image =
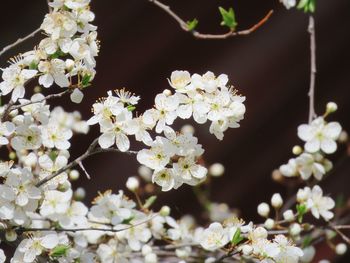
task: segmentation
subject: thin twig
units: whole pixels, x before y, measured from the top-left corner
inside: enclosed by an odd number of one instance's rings
[[[18,40],[13,43],[9,45],[4,47],[0,52],[0,56],[4,54],[6,52],[12,48],[13,48],[23,42],[30,38],[34,37],[37,33],[41,31],[41,29],[40,27],[38,28],[26,36],[22,38],[16,39]]]
[[[253,32],[263,25],[270,18],[273,13],[273,10],[271,10],[257,23],[251,27],[245,30],[237,31],[230,31],[226,33],[222,34],[204,34],[194,30],[189,30],[187,23],[174,12],[171,10],[170,6],[168,6],[164,4],[157,0],[147,0],[160,8],[173,18],[180,26],[184,31],[189,32],[196,38],[201,39],[228,39],[226,38],[242,35],[247,35]]]
[[[349,245],[350,245],[350,238],[348,237],[337,228],[336,227],[332,227],[333,230],[337,232],[344,241]]]
[[[65,95],[71,92],[71,91],[72,90],[68,89],[64,91],[59,93],[53,94],[51,94],[47,96],[40,100],[34,101],[30,101],[22,104],[16,105],[12,105],[9,110],[10,111],[16,110],[23,107],[34,104],[43,102],[50,99],[63,97]]]
[[[309,116],[308,120],[310,124],[316,115],[314,103],[315,98],[315,91],[316,69],[316,47],[315,28],[315,24],[314,19],[312,15],[311,14],[309,18],[308,31],[310,35],[310,59],[311,59],[310,63],[311,67],[310,74],[310,85],[308,94],[309,98]]]
[[[64,167],[63,167],[56,172],[38,182],[36,186],[38,187],[44,184],[45,184],[59,175],[67,170],[72,168],[78,165],[85,159],[95,154],[103,152],[116,152],[130,154],[137,154],[137,151],[129,151],[123,152],[118,149],[114,148],[104,149],[100,148],[96,148],[98,144],[98,138],[96,138],[91,144],[88,148],[86,152]]]

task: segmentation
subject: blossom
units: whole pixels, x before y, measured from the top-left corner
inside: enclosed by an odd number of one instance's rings
[[[69,140],[72,136],[73,134],[71,130],[69,129],[64,128],[60,127],[58,123],[54,122],[50,122],[47,126],[43,126],[41,129],[42,135],[42,140],[43,145],[49,148],[56,148],[60,150],[65,150],[69,148],[70,144]]]
[[[201,237],[200,244],[204,249],[213,251],[224,246],[228,243],[230,239],[229,238],[227,229],[223,228],[223,227],[220,223],[214,222],[209,225],[209,227],[204,230]]]
[[[50,61],[41,61],[38,66],[38,70],[44,74],[39,77],[39,84],[40,84],[47,88],[51,86],[52,86],[53,82],[55,82],[58,86],[63,87],[67,87],[71,84],[70,83],[67,76],[65,74],[65,68],[66,66],[64,61],[60,59],[53,59]]]
[[[186,88],[191,81],[191,77],[189,72],[187,71],[173,71],[171,74],[171,76],[169,82],[170,85],[179,92],[187,92],[187,90]]]
[[[100,244],[97,250],[97,254],[100,258],[102,262],[103,263],[114,263],[118,262],[123,263],[127,263],[129,262],[128,257],[128,247],[123,244],[116,239],[111,239],[105,244]]]
[[[277,235],[273,240],[276,245],[277,243],[277,248],[279,249],[279,253],[275,256],[272,258],[278,263],[298,263],[300,258],[301,257],[302,257],[304,253],[303,252],[300,248],[296,247],[283,235]]]
[[[173,164],[174,171],[177,175],[181,177],[182,180],[190,182],[194,180],[201,180],[205,178],[207,173],[207,169],[204,167],[195,163],[194,157],[190,156],[189,157],[183,158],[179,158],[178,162]]]
[[[315,161],[313,156],[312,155],[307,153],[303,153],[298,157],[296,159],[296,164],[299,168],[299,172],[303,180],[308,180],[312,174],[317,180],[321,180],[326,171],[323,165]]]
[[[160,170],[155,171],[152,177],[152,182],[162,187],[162,191],[168,191],[175,187],[176,180],[172,169],[169,169],[165,168]]]
[[[41,29],[45,31],[46,33],[50,35],[53,40],[56,40],[62,37],[63,38],[69,38],[73,36],[74,36],[77,31],[77,24],[73,16],[70,12],[52,12],[54,13],[47,14],[41,26]]]
[[[324,219],[324,220],[328,221],[333,218],[334,214],[333,212],[329,211],[335,207],[335,203],[333,199],[329,197],[323,195],[322,189],[317,185],[315,185],[312,190],[310,195],[306,202],[307,208],[310,209],[313,216],[318,219],[319,219],[321,215]]]
[[[6,121],[6,122],[0,123],[0,145],[7,145],[9,142],[10,141],[6,138],[9,136],[13,133],[15,129],[15,125],[11,122]]]
[[[12,91],[12,99],[15,103],[18,99],[19,98],[23,98],[23,97],[25,93],[25,88],[24,86],[27,81],[32,78],[37,74],[37,70],[23,69],[21,69],[18,65],[14,64],[4,69],[3,72],[2,77],[4,81],[0,83],[0,89],[3,95],[7,95],[8,94]]]
[[[38,149],[41,145],[42,142],[40,129],[39,129],[37,125],[28,123],[24,123],[16,128],[15,132],[15,136],[11,141],[11,145],[15,150],[30,149]]]
[[[298,134],[299,138],[306,142],[305,145],[305,150],[311,153],[314,153],[321,150],[325,153],[330,154],[335,152],[337,148],[336,140],[337,140],[342,130],[341,126],[338,122],[334,122],[326,123],[323,117],[319,117],[311,122],[311,124],[303,124],[298,127]]]

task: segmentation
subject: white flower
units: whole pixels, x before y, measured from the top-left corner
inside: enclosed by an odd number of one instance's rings
[[[96,102],[98,103],[93,104],[93,108],[94,116],[93,116],[88,120],[88,124],[91,125],[105,121],[110,120],[111,117],[119,115],[124,109],[124,107],[123,103],[120,103],[119,98],[112,96],[111,92],[108,92],[109,97],[101,99],[101,102]]]
[[[171,125],[177,117],[177,115],[176,111],[179,105],[179,101],[177,96],[173,95],[171,96],[167,96],[163,94],[158,94],[155,98],[155,109],[147,110],[144,114],[144,122],[149,125],[153,125],[152,124],[157,122],[156,129],[156,133],[160,133],[165,129],[166,125]]]
[[[170,78],[169,83],[176,91],[181,92],[186,92],[188,91],[187,87],[188,85],[191,81],[191,77],[189,72],[187,71],[173,71]]]
[[[140,99],[140,97],[138,96],[136,96],[130,92],[126,91],[124,87],[123,89],[117,90],[115,90],[115,92],[120,101],[121,102],[128,105],[136,105]]]
[[[82,227],[87,226],[87,221],[88,223],[86,216],[88,212],[88,208],[81,202],[72,202],[71,206],[68,208],[66,212],[60,215],[58,221],[60,225],[64,228]]]
[[[142,164],[146,166],[155,170],[160,170],[164,168],[169,163],[170,159],[174,154],[175,152],[175,148],[168,139],[167,139],[163,137],[157,136],[155,141],[151,144],[151,148],[149,149],[144,149],[138,152],[137,156],[137,160]]]
[[[186,182],[187,181],[197,180],[201,180],[205,178],[207,173],[207,169],[204,167],[200,165],[196,164],[196,163],[193,156],[189,156],[185,158],[179,158],[178,162],[173,164],[174,172],[179,177]]]
[[[308,180],[312,174],[317,180],[321,180],[326,171],[323,165],[315,161],[313,155],[306,153],[304,153],[297,157],[295,161],[297,166],[298,166],[298,170],[303,180]]]
[[[39,84],[40,84],[47,88],[51,86],[52,86],[53,82],[55,82],[58,86],[63,87],[67,87],[71,84],[70,83],[67,76],[65,74],[65,68],[66,66],[64,61],[60,59],[53,59],[50,61],[41,61],[38,66],[39,71],[43,73],[44,74],[39,77]]]
[[[43,126],[41,130],[42,131],[42,135],[43,145],[49,148],[56,148],[60,150],[65,150],[69,148],[70,144],[69,140],[72,136],[73,134],[71,130],[58,126],[60,125],[56,122],[50,122],[47,126]]]
[[[302,257],[304,253],[303,252],[300,248],[296,247],[283,235],[277,235],[273,240],[275,244],[277,244],[278,250],[279,248],[279,253],[275,256],[272,258],[276,261],[274,262],[293,263],[298,263],[300,258],[301,257]]]
[[[54,13],[47,14],[41,26],[41,29],[45,31],[46,33],[50,35],[53,40],[56,40],[62,37],[63,38],[69,38],[73,36],[74,36],[77,31],[77,24],[73,17],[73,15],[69,12],[52,12]]]
[[[0,145],[7,145],[9,142],[10,141],[6,138],[9,136],[13,133],[15,129],[15,125],[11,122],[5,121],[7,122],[0,122]]]
[[[28,239],[24,239],[18,246],[18,250],[23,253],[23,262],[27,263],[34,262],[37,256],[41,255],[44,250],[48,250],[52,249],[59,244],[59,239],[57,233],[52,233],[54,234],[48,234],[41,237],[33,237]]]
[[[11,140],[11,144],[14,149],[18,151],[24,149],[38,149],[41,145],[41,133],[39,128],[34,124],[22,124],[16,128],[15,135],[15,137]]]
[[[42,216],[55,218],[57,215],[62,214],[66,212],[70,206],[70,203],[72,195],[72,191],[70,188],[69,190],[65,192],[61,192],[56,190],[52,190],[46,191],[44,196],[44,200],[40,208],[40,213]]]
[[[342,130],[341,126],[338,122],[334,122],[326,123],[322,117],[320,117],[312,121],[311,125],[303,124],[298,127],[298,134],[299,138],[306,142],[305,146],[305,150],[311,153],[314,153],[320,150],[328,154],[334,153],[337,149],[337,145],[335,141],[337,140]]]
[[[333,212],[329,211],[335,207],[335,203],[333,199],[332,198],[323,196],[323,193],[321,188],[317,185],[315,185],[312,190],[309,198],[307,201],[307,208],[311,209],[311,212],[315,218],[319,219],[321,215],[324,219],[324,220],[328,221],[333,218],[334,215]]]
[[[152,177],[152,182],[162,187],[162,191],[168,191],[175,187],[175,177],[172,169],[165,168],[154,172],[153,176]]]
[[[107,244],[100,244],[97,250],[97,254],[100,258],[102,263],[127,263],[129,262],[128,258],[129,252],[130,254],[129,248],[122,243],[120,241],[119,243],[117,239],[110,239]]]
[[[224,228],[223,227],[220,223],[215,222],[209,225],[209,227],[203,231],[201,238],[200,244],[204,249],[212,251],[222,247],[226,245],[229,241],[229,239],[228,230]]]
[[[0,91],[1,89],[3,95],[6,95],[12,91],[12,97],[11,97],[14,102],[16,102],[18,98],[23,98],[25,93],[25,88],[24,86],[27,81],[32,78],[37,74],[37,70],[22,69],[18,66],[14,64],[4,69],[3,72],[2,77],[4,81],[0,83]]]
[[[115,144],[116,144],[119,150],[123,152],[127,151],[130,146],[130,142],[127,136],[129,134],[127,124],[132,118],[132,113],[126,109],[122,110],[117,116],[115,116],[116,121],[113,124],[112,120],[101,122],[101,130],[102,134],[98,140],[99,144],[103,149],[108,148]]]

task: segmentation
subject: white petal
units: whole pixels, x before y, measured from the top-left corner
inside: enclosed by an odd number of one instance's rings
[[[99,137],[98,141],[100,146],[104,149],[108,148],[114,144],[115,140],[115,134],[112,132],[107,132],[109,133],[104,133]]]
[[[76,89],[78,88],[74,89],[73,93],[70,95],[71,101],[77,104],[81,103],[81,100],[82,102],[84,96],[83,92],[80,91],[80,89]]]
[[[321,147],[322,151],[328,154],[334,153],[336,151],[337,147],[337,146],[336,142],[331,139],[323,139],[321,142]]]
[[[320,148],[320,141],[316,139],[311,139],[313,140],[309,141],[305,144],[305,150],[311,153],[313,153],[317,152]]]
[[[130,146],[130,142],[128,138],[125,134],[121,133],[120,133],[116,135],[116,144],[119,150],[123,152],[124,152],[128,150]]]

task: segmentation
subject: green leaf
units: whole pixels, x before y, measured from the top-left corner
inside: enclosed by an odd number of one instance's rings
[[[298,5],[297,8],[300,9],[304,9],[302,10],[306,13],[313,13],[315,12],[316,4],[316,0],[301,0]]]
[[[120,223],[123,224],[128,224],[129,226],[130,222],[135,218],[133,216],[129,217],[131,218],[125,219]]]
[[[81,82],[83,87],[85,87],[89,86],[90,81],[91,79],[91,75],[87,74],[85,75],[84,75]]]
[[[189,21],[187,21],[187,28],[189,31],[193,31],[197,26],[199,22],[195,17],[193,20]]]
[[[127,108],[128,111],[133,111],[137,108],[133,105],[128,105]]]
[[[221,26],[226,26],[230,28],[230,30],[234,31],[237,26],[238,25],[236,20],[235,15],[233,8],[229,8],[229,10],[225,10],[224,8],[220,7],[219,6],[219,11],[220,11],[222,18]]]
[[[308,236],[305,236],[302,243],[302,248],[306,248],[307,247],[311,244],[312,240],[312,238],[309,234]]]
[[[303,217],[307,211],[307,209],[306,205],[302,204],[296,206],[298,214],[298,222],[301,223],[302,223]]]
[[[66,255],[70,247],[67,245],[58,245],[50,251],[49,256],[53,258],[56,258],[61,257]]]
[[[244,238],[241,236],[241,232],[240,228],[237,228],[237,229],[231,241],[232,244],[236,245],[240,243]]]
[[[63,57],[67,54],[65,53],[59,49],[55,52],[55,53],[49,56],[50,59],[55,59],[61,57]]]
[[[143,207],[147,209],[151,206],[152,206],[155,201],[156,201],[157,197],[158,196],[152,195],[154,196],[149,197],[146,201]]]
[[[29,65],[29,69],[34,70],[36,70],[38,67],[38,63],[37,62],[33,60]]]

